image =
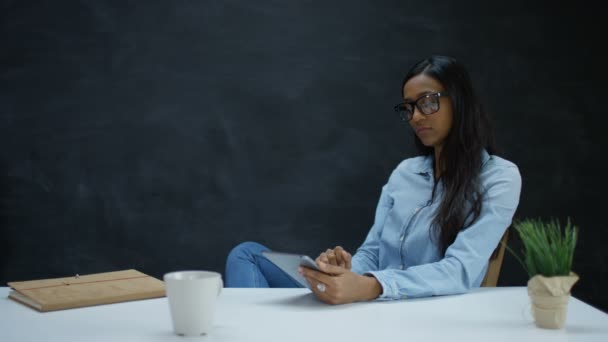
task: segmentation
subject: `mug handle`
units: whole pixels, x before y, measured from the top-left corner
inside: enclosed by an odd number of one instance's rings
[[[217,296],[219,296],[221,294],[223,286],[223,281],[221,277],[219,277],[218,287],[218,291]]]

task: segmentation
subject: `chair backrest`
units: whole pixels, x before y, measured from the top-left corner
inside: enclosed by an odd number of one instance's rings
[[[504,256],[505,248],[508,239],[509,229],[507,229],[502,237],[500,242],[496,248],[489,261],[488,269],[484,278],[481,284],[481,287],[496,287],[500,273],[501,268]]]

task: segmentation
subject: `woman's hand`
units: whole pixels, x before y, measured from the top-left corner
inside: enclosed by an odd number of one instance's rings
[[[328,249],[320,254],[315,260],[316,263],[323,262],[330,265],[339,266],[348,270],[352,269],[351,268],[351,262],[352,258],[351,254],[346,251],[340,246],[337,246],[333,249]]]
[[[376,299],[382,292],[382,287],[375,277],[362,276],[344,268],[339,266],[329,264],[321,261],[317,261],[318,266],[324,273],[320,272],[304,267],[300,267],[299,271],[309,283],[313,292],[322,301],[329,304],[343,304]]]

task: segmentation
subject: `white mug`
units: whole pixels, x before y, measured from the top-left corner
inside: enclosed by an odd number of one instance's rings
[[[213,317],[215,310],[216,302],[223,286],[221,274],[209,271],[178,271],[165,274],[164,278],[167,296],[170,308],[174,331],[177,335],[192,336],[204,335],[210,332],[213,322]]]

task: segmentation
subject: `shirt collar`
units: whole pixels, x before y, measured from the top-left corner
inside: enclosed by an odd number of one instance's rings
[[[434,156],[435,155],[432,154],[425,156],[421,163],[420,166],[417,171],[418,174],[433,174],[433,160]],[[491,157],[487,151],[485,150],[487,149],[482,149],[482,159],[481,161],[482,167]]]

